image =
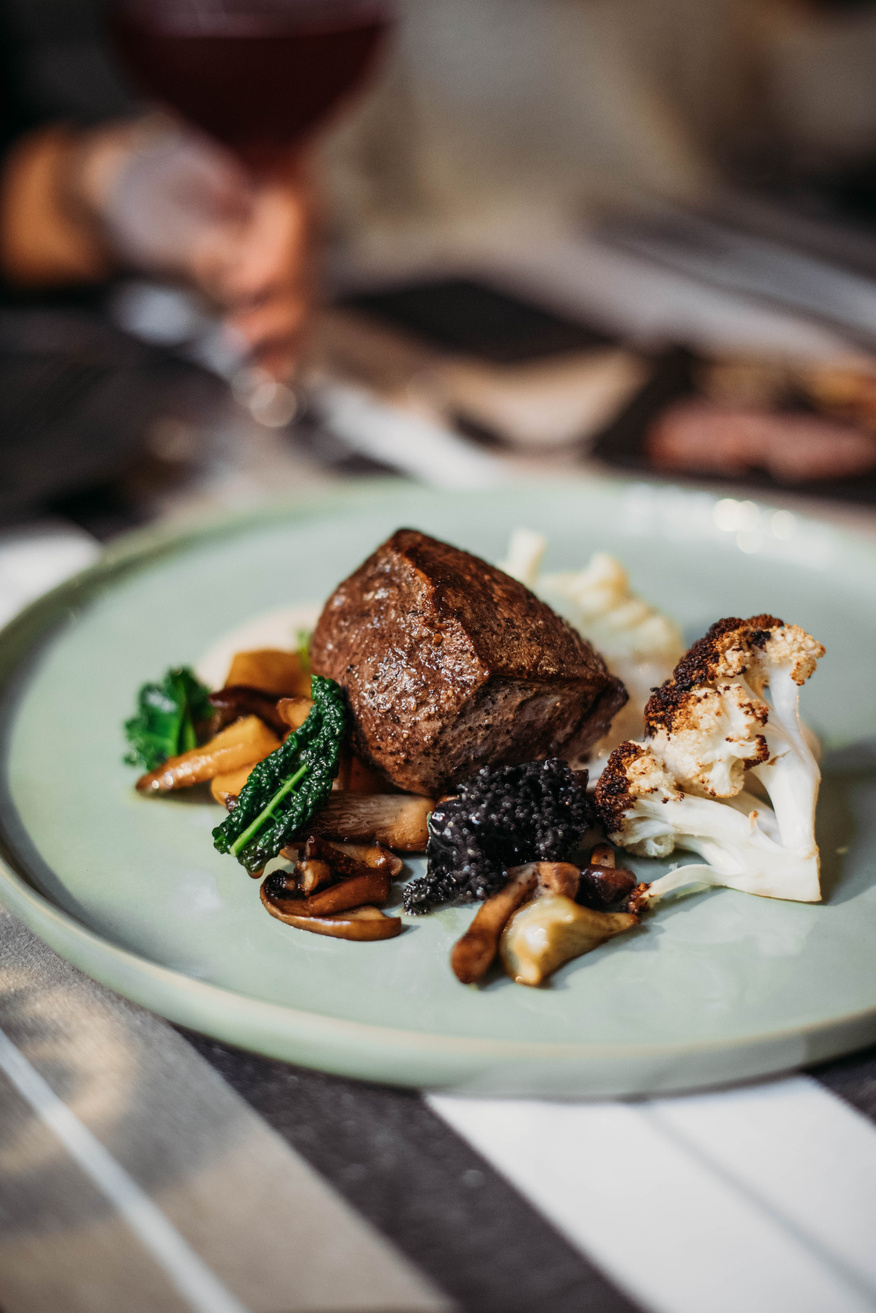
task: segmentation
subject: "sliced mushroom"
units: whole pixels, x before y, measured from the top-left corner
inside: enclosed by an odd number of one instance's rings
[[[265,880],[264,891],[273,898],[294,898],[298,899],[302,896],[298,880],[297,871],[279,868],[273,871]]]
[[[331,866],[325,861],[316,859],[307,859],[297,864],[295,872],[301,892],[306,896],[313,894],[316,890],[332,883],[334,876]]]
[[[218,719],[217,728],[223,728],[244,715],[256,715],[261,719],[279,736],[285,735],[288,728],[277,709],[277,698],[273,695],[257,688],[244,685],[232,685],[211,693],[209,697],[210,704],[215,708]]]
[[[382,906],[388,900],[390,889],[390,877],[386,872],[370,871],[365,874],[353,877],[333,884],[306,898],[308,913],[314,915],[330,915],[364,903]]]
[[[370,844],[364,844],[333,842],[331,846],[346,853],[366,866],[388,871],[392,879],[402,874],[404,867],[403,861],[393,852],[378,843]]]
[[[455,944],[451,954],[451,966],[458,979],[465,984],[473,984],[480,980],[492,964],[498,951],[500,937],[507,922],[521,904],[535,889],[539,878],[537,864],[532,863],[510,870],[507,885],[484,901],[466,932]]]
[[[312,835],[307,838],[304,850],[304,858],[318,858],[330,865],[335,878],[346,878],[368,874],[373,869],[383,869],[365,864],[339,846],[317,835]]]
[[[314,704],[309,696],[282,697],[276,704],[277,715],[283,723],[287,730],[296,730],[302,726]]]
[[[328,840],[321,836],[311,836],[307,842],[294,843],[284,848],[281,855],[290,860],[297,860],[309,841],[316,840],[320,846],[312,849],[314,856],[319,851],[330,864],[337,859],[338,855],[345,855],[363,867],[386,870],[393,879],[400,875],[404,869],[402,860],[394,853],[378,844],[361,844]]]
[[[196,784],[258,762],[279,747],[279,740],[257,716],[247,716],[223,730],[207,743],[179,756],[170,758],[158,769],[142,776],[137,782],[137,790],[145,792],[166,792]]]
[[[344,840],[375,841],[393,849],[408,852],[425,852],[428,837],[427,818],[435,806],[431,799],[415,795],[372,794],[366,795],[339,792],[331,795],[311,823],[315,832],[326,837]]]
[[[627,869],[591,863],[581,870],[577,901],[583,905],[598,910],[604,910],[618,903],[632,892],[637,883],[635,875]]]
[[[318,934],[358,941],[371,941],[387,939],[398,935],[402,928],[402,920],[398,917],[388,917],[376,907],[368,905],[355,907],[327,916],[315,916],[306,911],[306,899],[272,897],[266,891],[266,881],[261,888],[262,900],[269,913],[286,924]]]
[[[210,783],[211,794],[215,800],[230,810],[249,777],[255,763],[241,767],[237,770],[215,776]]]
[[[599,866],[609,868],[615,867],[616,863],[615,851],[610,844],[604,843],[595,846],[591,852],[590,863],[595,866]]]
[[[234,654],[225,685],[247,685],[278,696],[310,696],[310,674],[305,670],[299,653],[273,649],[261,649]]]
[[[273,901],[294,899],[297,909],[308,915],[331,915],[349,908],[365,904],[382,905],[388,900],[390,889],[390,876],[385,872],[367,869],[363,874],[329,884],[309,894],[300,880],[301,865],[292,872],[285,870],[274,870],[263,883],[263,896]],[[314,862],[303,865],[322,865]]]
[[[579,905],[564,895],[546,893],[527,903],[514,914],[506,926],[500,941],[500,955],[506,972],[518,983],[534,986],[541,984],[564,963],[594,949],[611,937],[631,929],[638,924],[638,918],[633,914],[600,912]]]
[[[533,864],[536,870],[540,889],[563,895],[574,900],[577,896],[581,872],[578,867],[570,863],[560,862],[539,862]]]

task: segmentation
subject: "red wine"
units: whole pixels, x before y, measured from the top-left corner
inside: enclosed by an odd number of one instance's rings
[[[390,23],[389,8],[379,0],[176,0],[122,0],[110,10],[110,30],[124,62],[146,91],[234,150],[252,167],[269,167],[317,127],[344,97],[356,89],[370,70]]]

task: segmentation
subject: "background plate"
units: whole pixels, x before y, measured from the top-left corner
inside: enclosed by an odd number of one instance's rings
[[[37,933],[93,977],[177,1022],[270,1055],[357,1077],[509,1094],[614,1095],[676,1089],[772,1072],[833,1055],[876,1039],[876,844],[876,680],[876,551],[868,544],[786,512],[663,486],[590,483],[449,495],[393,484],[362,487],[295,507],[224,522],[175,537],[142,535],[112,549],[98,566],[37,603],[0,637],[0,850],[5,861],[0,896]],[[524,524],[550,535],[547,569],[580,566],[597,547],[615,552],[630,568],[635,588],[680,619],[692,640],[719,616],[768,611],[803,625],[828,644],[828,654],[804,696],[805,715],[826,740],[825,779],[819,813],[827,903],[810,907],[717,890],[667,906],[640,930],[566,966],[545,989],[531,990],[497,978],[481,989],[460,987],[449,970],[448,951],[473,911],[453,908],[413,922],[398,940],[351,945],[294,931],[264,914],[254,882],[209,842],[220,811],[200,795],[161,800],[138,797],[122,757],[121,727],[141,682],[173,664],[192,663],[224,632],[262,610],[321,599],[387,535],[402,524],[416,526],[495,560],[502,557],[510,528]],[[649,879],[669,864],[637,862]]]

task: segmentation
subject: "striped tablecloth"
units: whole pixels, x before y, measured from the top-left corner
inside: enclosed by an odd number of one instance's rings
[[[1,1313],[293,1313],[380,1313],[459,1309],[480,1313],[612,1313],[633,1309],[681,1313],[851,1313],[876,1308],[876,1051],[804,1075],[692,1096],[623,1102],[575,1103],[472,1099],[367,1086],[273,1062],[185,1033],[101,988],[70,967],[6,913],[0,913],[0,1305]],[[0,611],[7,614],[97,551],[85,536],[48,525],[0,545]]]

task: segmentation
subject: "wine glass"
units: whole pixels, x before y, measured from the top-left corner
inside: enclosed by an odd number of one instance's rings
[[[146,92],[234,151],[253,173],[281,170],[344,101],[360,87],[372,69],[392,22],[390,0],[116,0],[108,14],[111,37],[124,63]]]
[[[110,37],[122,61],[145,92],[236,155],[258,188],[298,186],[308,174],[306,155],[314,136],[367,79],[377,60],[393,19],[392,0],[111,0],[107,14]],[[301,401],[291,388],[249,365],[244,357],[219,369],[233,382],[235,395],[260,422],[280,425],[294,413]]]

